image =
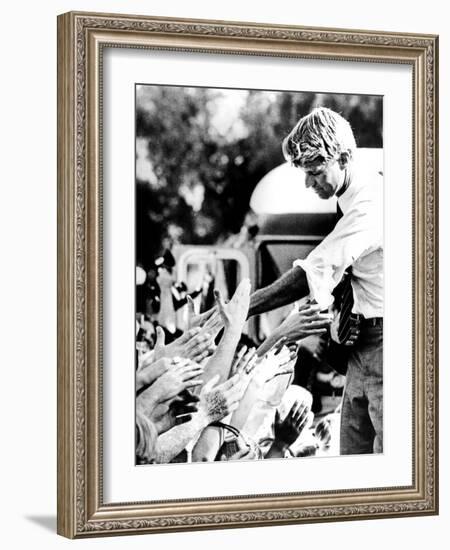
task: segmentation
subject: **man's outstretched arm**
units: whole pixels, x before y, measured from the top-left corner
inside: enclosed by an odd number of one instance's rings
[[[303,297],[309,292],[305,271],[301,267],[297,266],[292,268],[273,283],[264,288],[258,290],[253,293],[250,298],[249,317],[254,315],[263,313],[291,303]]]

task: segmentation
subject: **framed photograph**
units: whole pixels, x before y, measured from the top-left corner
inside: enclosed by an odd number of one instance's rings
[[[58,17],[58,533],[69,538],[438,514],[437,323],[437,192],[438,37],[428,35],[72,12]]]

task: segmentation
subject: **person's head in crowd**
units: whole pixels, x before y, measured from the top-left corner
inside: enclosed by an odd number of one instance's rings
[[[305,185],[312,188],[320,198],[327,199],[337,193],[344,183],[346,176],[346,171],[352,161],[356,148],[355,138],[349,122],[339,114],[327,108],[320,107],[314,109],[311,113],[301,118],[282,143],[282,147],[284,158],[294,166],[302,169],[305,173]]]
[[[136,412],[136,460],[137,464],[148,464],[154,462],[155,452],[158,434],[156,428],[151,420],[144,413],[137,409]]]

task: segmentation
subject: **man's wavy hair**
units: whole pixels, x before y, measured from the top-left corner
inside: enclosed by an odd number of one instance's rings
[[[356,142],[350,124],[342,116],[328,108],[320,107],[314,109],[311,113],[303,117],[299,121],[282,143],[282,149],[285,159],[295,166],[303,168],[311,164],[324,164],[333,159],[337,159],[342,153],[348,153],[350,159],[356,149]]]

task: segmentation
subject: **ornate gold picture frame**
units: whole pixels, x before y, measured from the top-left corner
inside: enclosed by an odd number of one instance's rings
[[[438,383],[437,236],[438,213],[437,166],[438,144],[438,36],[258,24],[71,12],[58,17],[58,533],[71,538],[95,536],[240,527],[438,514]],[[413,286],[412,463],[412,484],[408,486],[335,490],[313,492],[251,495],[152,501],[151,489],[146,502],[105,503],[103,497],[103,331],[103,194],[102,117],[103,53],[105,48],[138,48],[150,52],[160,50],[226,55],[231,54],[348,62],[405,64],[412,68],[413,119],[412,184]]]

